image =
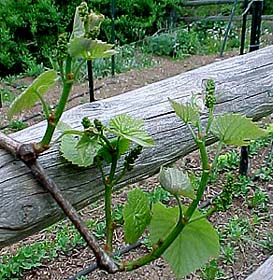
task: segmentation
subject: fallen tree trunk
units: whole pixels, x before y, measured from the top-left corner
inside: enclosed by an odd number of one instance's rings
[[[257,268],[257,270],[252,273],[246,280],[260,280],[258,279],[267,280],[272,280],[273,278],[273,256],[272,256],[268,258],[261,266]]]
[[[273,47],[267,47],[256,52],[214,63],[118,96],[89,104],[82,105],[65,112],[62,120],[74,127],[80,127],[81,119],[85,116],[106,122],[113,116],[123,113],[127,113],[135,117],[144,119],[146,128],[157,144],[152,149],[145,149],[134,170],[120,183],[118,187],[143,179],[157,172],[160,165],[172,162],[196,149],[195,145],[186,126],[176,117],[169,104],[168,97],[178,101],[182,101],[194,92],[200,92],[203,79],[213,78],[216,82],[217,90],[217,97],[216,114],[227,112],[239,112],[256,119],[269,114],[273,111],[273,62],[271,58],[273,54]],[[4,150],[0,149],[0,247],[4,247],[36,232],[60,220],[63,216],[62,212],[46,190],[35,181],[27,167]],[[39,161],[46,170],[48,175],[53,179],[63,192],[66,198],[79,210],[92,201],[96,200],[103,190],[99,175],[95,168],[80,168],[72,166],[60,157],[57,143],[39,158]],[[45,129],[45,122],[42,122],[12,135],[16,139],[23,142],[38,141],[41,137]],[[211,137],[208,141],[212,143],[215,139]],[[203,120],[206,121],[207,115],[203,114]]]

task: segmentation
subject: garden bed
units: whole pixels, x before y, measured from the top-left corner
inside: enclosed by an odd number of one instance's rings
[[[252,148],[251,179],[258,170],[260,174],[252,181],[242,177],[236,184],[236,194],[230,211],[214,215],[211,219],[220,232],[222,247],[221,256],[217,262],[212,262],[209,266],[185,279],[244,279],[272,253],[272,233],[273,229],[272,218],[272,195],[273,181],[271,175],[273,171],[273,166],[268,157],[270,153],[270,140],[268,139],[256,143]],[[1,255],[17,255],[21,250],[21,256],[13,258],[14,271],[20,270],[19,263],[23,260],[24,271],[20,279],[64,279],[80,270],[94,261],[92,255],[69,222],[62,222],[36,235],[3,250]],[[183,61],[172,61],[158,58],[159,62],[155,68],[128,72],[112,78],[96,80],[95,87],[99,88],[96,92],[96,99],[109,97],[182,72],[216,60],[216,56],[195,56]],[[159,259],[154,263],[130,273],[108,276],[102,271],[93,273],[88,279],[175,279],[169,268],[163,260]],[[215,181],[210,184],[206,201],[212,198],[221,190],[225,180],[225,174],[228,169],[237,180],[238,150],[227,150],[222,158],[219,175]],[[123,195],[115,198],[114,202],[117,206],[116,215],[120,218],[120,208],[126,199],[127,191],[137,186],[153,194],[149,195],[155,200],[160,200],[167,204],[173,204],[167,193],[158,188],[157,177],[153,177],[123,190]],[[99,201],[80,212],[94,229],[98,237],[103,233],[102,212],[103,201]],[[75,87],[69,107],[72,107],[88,100],[88,94],[81,94],[86,92],[86,86],[79,85]],[[199,171],[198,153],[194,153],[176,163],[181,167]],[[25,119],[33,114],[40,113],[40,106],[20,117]],[[121,232],[117,231],[115,238],[120,246],[124,245],[122,241],[123,237]],[[147,250],[144,245],[134,253],[138,255],[140,251]],[[39,120],[40,116],[29,121],[30,125]],[[54,96],[58,92],[53,92],[53,102]],[[30,245],[29,250],[25,245]],[[0,125],[6,125],[5,121]],[[24,272],[29,268],[30,272]],[[215,149],[211,148],[212,154]]]

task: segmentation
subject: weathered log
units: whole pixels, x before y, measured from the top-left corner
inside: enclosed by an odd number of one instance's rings
[[[254,272],[245,280],[272,280],[273,278],[273,256],[271,256]]]
[[[258,119],[273,112],[273,63],[272,58],[273,46],[242,56],[232,58],[214,63],[118,96],[88,104],[81,105],[65,112],[62,120],[79,129],[82,117],[98,118],[105,123],[112,117],[123,112],[145,120],[145,127],[156,142],[156,146],[150,149],[145,149],[134,170],[117,187],[143,179],[157,172],[160,165],[172,162],[196,149],[188,130],[176,116],[168,103],[168,97],[178,101],[182,101],[193,93],[201,91],[202,80],[210,78],[216,80],[217,92],[217,98],[216,113],[233,112],[241,112],[250,117]],[[8,245],[34,233],[56,222],[62,218],[63,214],[49,194],[34,180],[27,167],[4,150],[0,148],[0,247]],[[50,177],[54,179],[69,201],[79,210],[92,201],[96,200],[103,190],[99,175],[95,168],[80,168],[72,166],[61,158],[58,151],[58,145],[55,144],[39,158],[39,162],[43,165]],[[45,129],[45,121],[11,135],[16,139],[23,142],[38,141],[41,137]],[[205,112],[202,118],[205,122],[208,115]],[[208,141],[212,142],[216,140],[212,136]]]

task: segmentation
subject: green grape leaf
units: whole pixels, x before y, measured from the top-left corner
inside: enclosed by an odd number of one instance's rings
[[[20,113],[22,110],[26,109],[30,109],[36,102],[40,100],[40,96],[44,95],[49,89],[53,86],[57,79],[57,72],[54,70],[48,70],[37,77],[30,86],[17,97],[11,104],[8,112],[8,116],[9,120],[13,115]]]
[[[187,224],[183,230],[169,247],[163,254],[164,259],[167,261],[177,277],[180,278],[189,274],[204,265],[209,260],[218,256],[220,249],[218,233],[206,219],[200,219]],[[166,238],[166,237],[176,225],[179,216],[178,212],[179,212],[178,208],[166,208],[162,203],[158,203],[153,206],[152,211],[153,214],[149,228],[150,228],[150,237],[152,242],[155,243]],[[192,217],[196,217],[200,215],[197,210]],[[186,212],[186,207],[182,210]]]
[[[142,234],[146,228],[149,223],[151,218],[150,211],[149,202],[147,197],[144,192],[139,189],[134,189],[128,193],[128,202],[125,206],[123,211],[124,223],[125,241],[130,244],[135,243]]]
[[[79,7],[77,7],[76,10],[73,23],[73,30],[71,36],[70,40],[71,39],[72,39],[76,37],[80,37],[84,36],[85,33],[84,24],[81,19],[79,13]]]
[[[68,124],[60,120],[57,125],[57,128],[60,132],[65,133],[65,131],[73,130],[73,128]]]
[[[119,157],[124,154],[129,150],[131,143],[131,141],[125,138],[121,138],[118,142],[118,145]]]
[[[229,145],[241,146],[245,146],[249,145],[251,140],[255,140],[261,137],[266,135],[266,131],[260,128],[253,122],[248,118],[244,116],[239,114],[227,113],[216,118],[213,120],[210,131],[213,134],[220,139],[218,140]]]
[[[98,155],[102,157],[108,165],[109,164],[110,164],[112,160],[112,157],[111,152],[107,146],[104,146],[100,148],[98,152]]]
[[[119,139],[119,142],[117,136],[116,138],[110,140],[111,146],[112,146],[118,148],[118,159],[119,159],[121,155],[127,152],[130,146],[131,143],[132,142],[124,138]],[[104,145],[106,146],[100,147],[102,148],[98,151],[98,155],[101,155],[106,162],[106,163],[110,164],[112,159],[111,152],[108,146]],[[117,147],[117,143],[118,143],[118,147]]]
[[[71,126],[64,122],[60,121],[59,121],[57,125],[57,130],[61,132],[61,135],[53,142],[58,142],[60,139],[66,135],[72,135],[76,136],[76,135],[80,136],[84,135],[84,131],[76,130],[78,129],[73,129]]]
[[[116,52],[113,48],[113,44],[108,44],[100,40],[95,39],[95,40],[90,39],[81,37],[75,37],[69,42],[68,47],[68,51],[71,56],[71,57],[75,58],[80,57],[86,60],[90,60],[94,59],[103,58],[109,57],[115,54]]]
[[[172,194],[175,195],[179,195],[190,198],[195,199],[195,194],[190,180],[188,174],[181,171],[176,168],[167,168],[161,167],[160,173],[159,176],[159,180],[161,187],[168,191]]]
[[[195,126],[197,123],[199,118],[199,114],[197,110],[190,104],[189,103],[181,104],[183,103],[178,103],[170,99],[169,100],[170,104],[171,102],[172,107],[177,115],[183,122],[187,124],[191,123]]]
[[[121,114],[111,119],[109,125],[110,129],[109,131],[114,134],[118,136],[124,137],[124,138],[134,142],[144,147],[150,147],[154,145],[154,141],[153,140],[143,128],[144,124],[143,120],[136,119],[130,116],[125,114]]]
[[[98,137],[94,136],[90,136],[84,133],[81,137],[72,135],[71,134],[67,134],[62,137],[61,145],[60,149],[63,157],[68,161],[80,167],[87,167],[93,164],[95,156],[97,155],[101,147],[98,143]]]

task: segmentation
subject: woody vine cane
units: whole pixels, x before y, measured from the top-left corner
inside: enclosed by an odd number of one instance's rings
[[[113,234],[116,229],[112,213],[112,193],[115,187],[124,176],[133,169],[136,161],[141,154],[143,148],[149,148],[155,144],[144,128],[144,122],[124,114],[112,117],[109,123],[105,124],[98,120],[82,119],[82,130],[74,129],[60,121],[66,103],[73,84],[81,66],[86,60],[109,56],[115,53],[112,46],[96,39],[101,21],[103,17],[88,11],[87,3],[82,3],[76,10],[73,32],[68,41],[65,35],[60,36],[55,57],[53,61],[54,69],[41,74],[12,104],[9,111],[9,117],[31,106],[39,99],[42,103],[44,112],[47,122],[47,129],[41,141],[37,143],[22,144],[2,134],[0,136],[1,145],[23,161],[31,170],[34,176],[51,194],[82,235],[96,256],[98,267],[112,273],[119,271],[130,271],[147,264],[163,255],[177,276],[181,277],[188,274],[206,263],[209,259],[217,256],[219,252],[219,244],[218,235],[216,231],[206,218],[216,211],[226,210],[226,202],[232,193],[227,189],[222,191],[217,202],[210,207],[205,213],[201,214],[197,208],[205,192],[210,173],[215,169],[218,156],[224,144],[240,146],[248,144],[252,140],[264,135],[268,132],[258,127],[244,116],[237,114],[226,114],[217,117],[213,116],[216,101],[215,92],[215,82],[211,80],[206,81],[205,92],[201,95],[193,95],[182,104],[170,99],[171,107],[190,131],[193,139],[200,152],[202,173],[200,182],[195,185],[187,172],[172,168],[162,167],[159,177],[160,184],[174,196],[176,203],[176,207],[167,207],[161,203],[157,203],[151,206],[144,192],[139,189],[134,189],[128,193],[128,201],[123,210],[125,243],[133,244],[148,230],[150,234],[150,239],[153,244],[152,249],[145,255],[133,260],[121,262],[114,260],[112,256],[113,248]],[[38,161],[39,155],[50,147],[51,139],[57,127],[61,132],[60,151],[63,157],[71,163],[80,167],[87,167],[93,164],[97,166],[105,192],[105,217],[106,223],[105,242],[104,247],[100,245],[94,236],[87,228],[71,204],[65,200],[55,183],[47,176]],[[42,97],[59,77],[62,84],[62,94],[54,112]],[[217,152],[214,161],[210,162],[206,147],[206,139],[211,132],[218,140]],[[201,117],[204,113],[208,115],[207,123],[201,122]]]
[[[11,105],[8,115],[10,117],[24,109],[29,108],[40,99],[43,107],[44,114],[47,120],[47,128],[43,138],[39,143],[23,144],[13,140],[1,133],[0,141],[2,146],[24,162],[31,170],[36,179],[50,192],[56,201],[80,232],[87,243],[92,249],[102,267],[105,266],[109,272],[113,272],[117,270],[116,265],[111,261],[109,257],[99,246],[93,235],[89,231],[75,210],[68,201],[65,200],[55,183],[46,175],[44,170],[37,160],[38,156],[44,151],[49,148],[53,134],[65,108],[68,97],[74,82],[84,61],[86,60],[111,56],[116,52],[112,48],[113,46],[96,39],[103,16],[92,11],[89,13],[86,3],[83,2],[77,9],[74,20],[73,31],[68,42],[66,34],[60,34],[55,55],[52,61],[54,69],[45,72],[38,77]],[[42,96],[54,85],[58,78],[58,71],[61,82],[63,86],[61,96],[55,111],[51,110],[49,106]]]

